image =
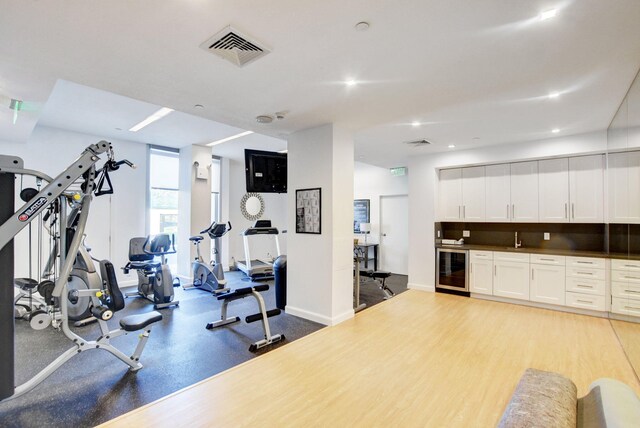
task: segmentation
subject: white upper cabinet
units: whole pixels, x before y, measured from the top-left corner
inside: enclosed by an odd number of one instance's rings
[[[632,152],[618,153],[609,154],[608,159],[609,204],[609,222],[614,223],[640,223],[640,199],[638,196],[640,193],[640,152],[636,151]]]
[[[538,222],[538,161],[511,163],[511,221],[516,222]]]
[[[604,223],[604,154],[553,159],[440,170],[438,192],[438,221],[552,223]],[[610,182],[609,203],[611,222],[626,223],[640,223],[640,199],[634,196],[640,194],[640,151],[609,154]]]
[[[485,220],[485,166],[462,168],[462,218],[466,221],[475,221],[480,222]]]
[[[458,221],[462,219],[462,171],[459,167],[454,169],[439,170],[438,203],[439,219],[442,221]]]
[[[539,211],[539,222],[554,223],[558,223],[569,222],[569,160],[565,158],[538,161],[538,179],[539,191],[538,195]]]
[[[593,155],[569,158],[569,192],[570,198],[569,217],[571,222],[580,223],[604,223],[604,155]]]
[[[497,165],[488,165],[485,167],[486,201],[486,205],[485,209],[487,222],[507,222],[511,221],[511,189],[510,164],[499,164]]]

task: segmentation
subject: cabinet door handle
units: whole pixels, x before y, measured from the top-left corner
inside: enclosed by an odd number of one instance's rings
[[[547,261],[553,261],[551,262],[555,261],[555,259],[545,258],[540,258],[540,260]]]
[[[573,203],[571,204],[572,208],[572,219],[575,219],[575,204]]]
[[[470,274],[474,273],[473,272],[473,263],[471,263],[470,266]]]
[[[582,284],[576,284],[576,286],[582,288],[586,288],[593,289],[593,286],[586,285]]]
[[[458,209],[459,207],[458,212],[459,210],[458,214],[458,218],[461,218],[461,207],[459,204]]]
[[[624,278],[627,279],[633,279],[637,280],[640,279],[640,278],[632,276],[629,276],[625,275]]]
[[[593,301],[589,301],[577,299],[576,301],[581,303],[592,304],[593,304]]]
[[[494,265],[494,276],[497,276],[497,265]]]
[[[512,204],[512,219],[515,219],[515,204]]]
[[[624,265],[624,267],[637,268],[639,267],[636,265]]]
[[[593,273],[587,272],[575,272],[578,274],[589,275],[593,275]]]
[[[510,219],[509,210],[509,204],[506,205],[507,211],[507,219]]]
[[[467,219],[466,218],[466,205],[464,205],[462,206],[463,212],[463,218]]]
[[[640,294],[640,291],[634,290],[625,289],[624,292],[631,293]]]
[[[581,261],[576,261],[576,263],[581,264],[587,264],[591,265],[595,264],[593,262]]]
[[[569,217],[568,216],[568,204],[566,203],[564,204],[565,212],[565,218]]]
[[[636,310],[640,310],[640,308],[636,307],[630,306],[625,305],[624,308],[627,309]]]
[[[531,269],[531,279],[534,280],[534,269]]]

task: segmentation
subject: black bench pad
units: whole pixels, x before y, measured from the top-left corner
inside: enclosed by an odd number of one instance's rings
[[[383,271],[379,271],[361,270],[360,273],[361,276],[364,276],[372,278],[387,278],[391,276],[391,272]]]
[[[151,324],[161,320],[163,318],[162,314],[156,311],[152,311],[152,312],[134,315],[130,315],[123,318],[119,322],[122,329],[129,332],[136,331],[140,330]]]
[[[199,242],[203,240],[204,238],[201,236],[193,236],[189,238],[189,240],[195,242]]]

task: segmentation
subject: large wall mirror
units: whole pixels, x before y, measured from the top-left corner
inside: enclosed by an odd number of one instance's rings
[[[628,358],[636,373],[640,373],[640,272],[640,209],[637,203],[630,203],[637,200],[640,189],[637,172],[640,168],[640,76],[636,78],[611,123],[607,133],[609,192],[609,226],[608,241],[611,263],[612,325]]]
[[[240,208],[243,215],[247,220],[254,221],[260,219],[264,213],[265,205],[264,200],[260,194],[256,193],[247,193],[241,198]]]

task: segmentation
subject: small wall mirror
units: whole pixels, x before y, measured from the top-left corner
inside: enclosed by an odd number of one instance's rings
[[[265,205],[263,199],[261,195],[257,193],[247,193],[242,197],[240,205],[241,211],[244,217],[248,220],[254,221],[260,219],[264,212]]]

